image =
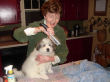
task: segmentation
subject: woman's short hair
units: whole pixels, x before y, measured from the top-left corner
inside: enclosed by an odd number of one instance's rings
[[[49,0],[47,1],[42,5],[41,10],[44,17],[47,13],[47,12],[54,13],[61,13],[61,4],[59,0]]]

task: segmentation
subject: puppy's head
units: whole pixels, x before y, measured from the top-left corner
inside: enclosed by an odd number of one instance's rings
[[[47,53],[47,55],[53,53],[55,48],[54,46],[55,46],[52,41],[48,38],[44,38],[44,40],[43,38],[39,44],[38,43],[36,47],[37,51],[39,51],[41,53],[46,55]]]

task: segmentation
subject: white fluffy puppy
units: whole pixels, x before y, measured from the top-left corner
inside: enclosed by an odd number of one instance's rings
[[[53,71],[51,67],[52,67],[52,64],[55,64],[60,62],[60,60],[58,56],[55,56],[53,44],[51,40],[47,38],[44,38],[36,47],[30,55],[25,61],[22,66],[22,67],[21,71],[19,71],[15,69],[14,70],[15,75],[16,77],[20,77],[24,75],[25,76],[31,78],[36,78],[49,79],[47,73],[53,73]],[[41,55],[54,56],[55,60],[54,62],[50,62],[39,64],[39,63],[36,59],[39,54]]]

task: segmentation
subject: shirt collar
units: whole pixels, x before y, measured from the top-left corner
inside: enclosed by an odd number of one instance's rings
[[[44,24],[46,24],[46,20],[44,18]]]

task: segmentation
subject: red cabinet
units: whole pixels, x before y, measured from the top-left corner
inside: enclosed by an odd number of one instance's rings
[[[2,65],[1,54],[0,52],[0,77],[3,76]]]
[[[84,20],[88,19],[88,0],[77,0],[79,1],[78,4],[78,16],[79,18],[77,19]]]
[[[20,21],[20,0],[0,0],[0,25],[13,24],[21,22]]]
[[[85,59],[91,60],[91,56],[92,46],[92,38],[94,37],[85,37],[83,38],[79,38],[67,40],[67,44],[69,51],[69,53],[67,57],[67,62],[75,61]]]
[[[84,20],[88,19],[88,0],[60,0],[61,2],[63,11],[62,15],[61,20]]]

